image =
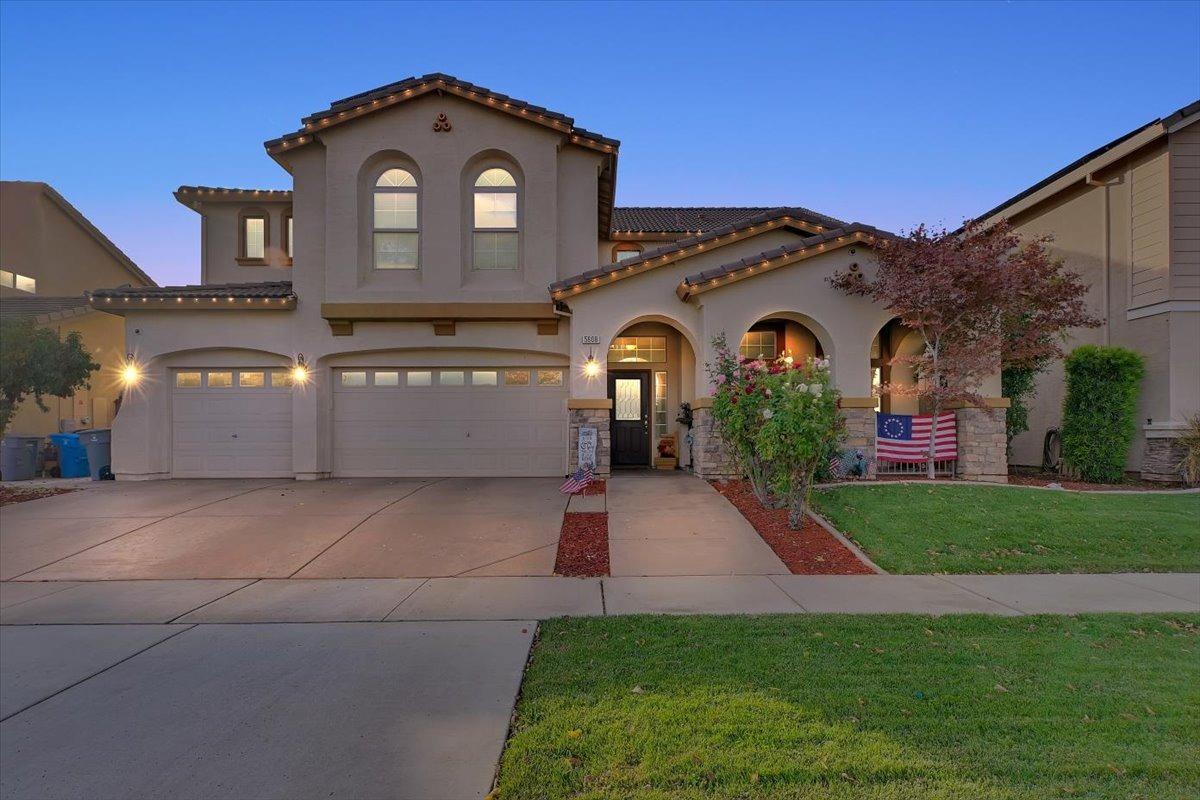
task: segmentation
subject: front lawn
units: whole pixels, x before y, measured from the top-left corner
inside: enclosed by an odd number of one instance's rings
[[[1103,494],[960,485],[882,484],[826,489],[813,493],[814,508],[861,546],[880,567],[891,573],[980,573],[1200,571],[1200,494]]]
[[[1078,617],[886,616],[799,615],[759,617],[631,617],[563,619],[543,623],[523,687],[513,731],[501,763],[498,796],[502,800],[537,798],[642,799],[749,798],[913,800],[919,798],[990,800],[1025,798],[1192,798],[1200,795],[1200,615],[1103,615]]]

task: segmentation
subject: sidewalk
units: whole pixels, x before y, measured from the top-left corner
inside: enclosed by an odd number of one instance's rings
[[[474,620],[532,620],[556,617],[637,614],[886,613],[950,614],[975,613],[1002,615],[1105,612],[1200,612],[1200,573],[1053,575],[694,576],[618,577],[583,579],[551,577],[475,577],[416,579],[298,580],[169,580],[81,582],[0,582],[0,625],[76,624],[249,623],[285,623]]]

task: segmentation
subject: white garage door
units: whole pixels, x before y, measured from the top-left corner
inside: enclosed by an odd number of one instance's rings
[[[372,368],[351,368],[334,370],[334,474],[338,476],[561,476],[565,470],[567,425],[565,373],[562,368]]]
[[[293,476],[292,451],[292,398],[291,375],[287,370],[260,368],[182,369],[174,371],[172,377],[172,473],[174,477],[289,477]]]

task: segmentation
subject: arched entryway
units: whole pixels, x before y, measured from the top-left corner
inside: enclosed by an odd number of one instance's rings
[[[789,356],[798,361],[810,358],[824,358],[828,356],[829,340],[823,329],[812,320],[802,315],[782,312],[763,317],[753,323],[737,343],[738,354],[750,359],[774,360],[781,357]]]
[[[610,425],[611,464],[615,468],[690,466],[690,453],[687,444],[688,425],[679,421],[681,404],[694,402],[698,366],[694,347],[684,328],[666,317],[654,316],[637,319],[627,324],[609,341],[605,356],[607,396],[612,402]]]
[[[920,399],[910,394],[884,392],[882,388],[890,385],[915,388],[917,382],[913,366],[897,358],[919,355],[924,347],[923,340],[918,332],[901,324],[900,319],[893,319],[884,325],[876,335],[871,345],[870,362],[872,389],[878,400],[876,409],[882,413],[903,414],[916,414],[922,412]]]

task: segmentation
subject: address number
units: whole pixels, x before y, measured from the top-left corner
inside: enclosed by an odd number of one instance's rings
[[[581,337],[581,345],[600,345],[600,337],[596,335],[586,335]]]

